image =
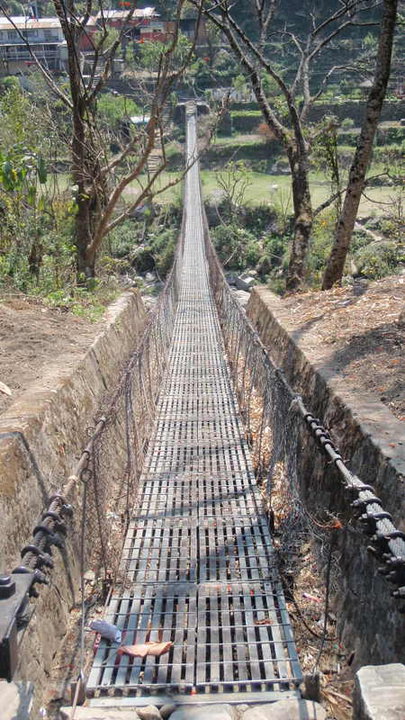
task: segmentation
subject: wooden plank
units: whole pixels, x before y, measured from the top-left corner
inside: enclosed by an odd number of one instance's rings
[[[141,612],[140,621],[133,640],[134,644],[141,644],[146,641],[149,633],[149,628],[154,601],[155,590],[154,586],[140,586],[142,585],[138,586],[137,585],[138,591],[142,598],[141,603]],[[141,681],[140,673],[145,660],[141,658],[134,658],[129,679],[129,685],[134,686],[138,685]]]
[[[95,687],[100,686],[104,684],[110,685],[110,677],[105,667],[106,658],[112,657],[115,651],[115,647],[108,642],[102,639],[94,657],[88,680],[88,687]],[[105,618],[108,622],[115,622],[115,613],[120,603],[119,597],[113,597],[111,600],[106,613]]]
[[[246,648],[246,641],[244,631],[245,625],[242,612],[243,608],[239,598],[239,595],[242,590],[241,586],[237,585],[236,587],[232,586],[232,593],[228,595],[228,603],[233,607],[229,611],[231,623],[233,626],[234,639],[236,652],[237,664],[237,676],[238,681],[249,680],[249,671],[247,661],[248,654]]]
[[[210,636],[209,659],[209,666],[210,680],[212,684],[216,685],[221,681],[220,664],[220,657],[219,646],[220,642],[219,631],[220,626],[218,609],[218,599],[217,590],[213,589],[210,593]]]
[[[138,624],[141,601],[138,593],[135,590],[135,596],[125,609],[126,615],[120,616],[120,620],[118,626],[123,628],[123,636],[122,643],[126,645],[134,643],[134,637],[136,634],[136,629]],[[118,670],[113,684],[118,687],[126,685],[128,678],[130,659],[128,655],[121,655],[116,662],[118,665]]]

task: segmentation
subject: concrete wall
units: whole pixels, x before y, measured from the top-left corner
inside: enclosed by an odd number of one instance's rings
[[[316,366],[300,347],[299,333],[294,334],[288,331],[288,317],[281,301],[265,288],[254,288],[247,307],[247,313],[269,351],[275,364],[283,370],[291,386],[302,395],[309,411],[322,419],[350,467],[364,482],[373,485],[385,508],[391,513],[398,528],[405,531],[405,448],[404,425],[392,415],[384,405],[373,397],[350,393],[330,367]],[[311,509],[326,507],[346,520],[339,542],[341,578],[342,584],[334,597],[339,617],[339,631],[347,649],[355,651],[354,665],[405,661],[405,629],[404,616],[399,613],[396,602],[390,597],[390,585],[377,572],[377,562],[366,552],[367,539],[354,521],[348,498],[333,467],[327,466],[311,440],[303,442],[298,460],[301,491]]]
[[[29,542],[34,527],[48,503],[49,496],[60,487],[74,469],[84,447],[88,441],[87,428],[94,425],[102,401],[116,385],[121,369],[136,346],[144,326],[146,314],[141,297],[136,290],[124,294],[107,310],[106,325],[74,369],[65,369],[61,358],[61,366],[23,394],[0,418],[0,571],[10,571],[20,563],[19,554],[22,547]],[[19,676],[34,682],[39,691],[43,686],[64,633],[69,610],[77,600],[79,591],[78,560],[78,535],[74,532],[69,532],[65,551],[54,550],[55,568],[52,574],[52,586],[40,590],[40,598],[35,601],[36,612],[26,631],[21,651],[22,661]],[[80,486],[76,495],[70,499],[80,505]]]

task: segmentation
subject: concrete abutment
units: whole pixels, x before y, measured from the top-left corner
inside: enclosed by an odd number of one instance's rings
[[[9,572],[22,562],[19,558],[21,549],[31,541],[32,532],[53,493],[59,490],[72,472],[88,440],[88,428],[93,427],[103,402],[116,386],[122,370],[140,339],[146,321],[146,313],[141,296],[136,290],[125,293],[107,309],[104,326],[87,351],[73,368],[64,369],[62,357],[60,367],[23,393],[0,418],[0,514],[2,521],[2,531],[0,535],[0,570]],[[55,565],[50,586],[39,593],[39,598],[34,601],[35,612],[26,628],[19,653],[20,663],[15,678],[20,681],[29,680],[35,688],[34,712],[42,701],[45,686],[67,628],[69,612],[78,599],[80,590],[79,567],[79,534],[77,530],[79,519],[74,517],[73,527],[69,528],[64,549],[53,551]],[[124,472],[126,459],[121,442],[110,448],[118,472]],[[79,483],[69,500],[77,511],[80,506],[81,488]]]
[[[264,287],[253,289],[247,308],[247,314],[269,352],[275,365],[281,368],[293,390],[301,394],[308,409],[331,431],[332,437],[349,466],[366,483],[372,485],[382,501],[384,509],[391,513],[398,529],[405,530],[405,446],[404,427],[382,403],[369,396],[351,393],[345,383],[327,363],[319,364],[304,350],[299,330],[295,331],[281,300]],[[300,451],[297,460],[301,494],[310,510],[315,511],[325,508],[342,519],[344,527],[339,534],[339,546],[341,587],[333,599],[339,620],[338,631],[348,651],[354,653],[354,667],[358,669],[361,665],[405,662],[405,629],[403,615],[398,612],[398,604],[391,596],[389,583],[377,571],[378,563],[367,551],[367,538],[355,520],[348,496],[333,466],[327,464],[307,432],[301,435]],[[314,336],[311,341],[314,346],[318,340]]]

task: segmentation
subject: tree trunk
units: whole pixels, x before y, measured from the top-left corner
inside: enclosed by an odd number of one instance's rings
[[[77,250],[76,261],[79,284],[83,282],[83,277],[87,279],[95,277],[95,266],[96,252],[92,250],[94,235],[107,201],[107,186],[105,178],[101,178],[101,169],[99,159],[93,138],[94,132],[89,116],[84,120],[82,106],[79,102],[74,110],[74,133],[72,141],[72,174],[74,182],[77,187],[77,209],[74,228],[74,240]]]
[[[77,204],[78,208],[75,219],[75,225],[74,236],[76,248],[76,263],[78,279],[79,284],[83,284],[83,280],[86,280],[95,277],[95,253],[89,255],[88,248],[93,237],[92,230],[94,226],[94,222],[93,211],[91,207],[92,199],[83,192],[81,194],[79,189]]]
[[[68,67],[71,98],[71,107],[73,130],[71,150],[72,156],[72,179],[77,188],[75,225],[74,230],[74,241],[76,248],[77,283],[82,284],[84,279],[95,277],[95,252],[89,250],[95,230],[106,202],[107,189],[105,179],[101,179],[100,150],[94,124],[95,100],[88,97],[88,91],[83,82],[80,62],[80,54],[77,49],[80,36],[82,32],[80,25],[73,21],[74,15],[71,4],[68,9],[68,17],[61,0],[54,0],[55,8],[61,23],[68,49]]]
[[[294,212],[294,233],[286,281],[286,287],[287,291],[297,291],[301,286],[305,277],[306,263],[308,248],[312,230],[313,216],[308,175],[308,163],[305,151],[299,152],[295,150],[288,152],[288,155],[292,178],[292,188]]]
[[[363,189],[365,185],[366,174],[372,155],[373,142],[380,118],[382,106],[385,96],[390,73],[393,40],[396,21],[398,0],[384,0],[383,11],[376,66],[373,84],[368,97],[365,116],[349,176],[348,184],[341,214],[337,224],[334,242],[324,275],[322,289],[330,289],[335,283],[340,282],[343,275],[345,262],[350,245]]]

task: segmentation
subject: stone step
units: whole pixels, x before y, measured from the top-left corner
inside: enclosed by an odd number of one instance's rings
[[[138,716],[136,710],[133,708],[95,708],[84,706],[77,706],[74,715],[74,720],[137,720]],[[62,707],[59,711],[59,716],[58,720],[70,720],[72,712],[72,707]]]
[[[271,703],[261,704],[253,706],[240,705],[203,704],[194,706],[186,705],[175,707],[164,706],[160,710],[154,706],[126,708],[112,707],[77,707],[74,716],[74,720],[168,720],[227,720],[326,720],[327,714],[320,704],[311,701],[295,699],[286,699]],[[61,708],[59,720],[71,720],[71,708]]]
[[[380,666],[363,666],[356,674],[356,679],[353,704],[354,712],[353,717],[357,720],[402,720],[405,716],[405,665],[400,663],[394,663]]]
[[[0,681],[0,714],[1,720],[29,720],[33,701],[33,696],[34,688],[32,683],[20,681],[12,682]]]

